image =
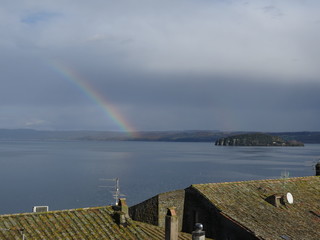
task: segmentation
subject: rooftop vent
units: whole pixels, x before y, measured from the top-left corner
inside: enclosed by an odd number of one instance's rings
[[[195,225],[195,229],[192,233],[192,240],[205,240],[205,231],[203,231],[203,225],[200,223],[196,223]]]
[[[266,198],[265,200],[276,207],[280,207],[281,205],[292,204],[293,204],[293,197],[291,193],[289,192],[284,195],[282,194],[274,194]]]
[[[278,194],[274,194],[270,196],[265,199],[268,202],[276,207],[280,207],[282,203],[284,206],[284,202],[283,195]]]
[[[49,207],[47,206],[34,206],[33,208],[33,212],[45,212],[49,211]]]

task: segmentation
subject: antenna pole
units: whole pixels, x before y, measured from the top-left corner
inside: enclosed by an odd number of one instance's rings
[[[119,178],[116,178],[115,181],[116,181],[116,185],[115,198],[116,203],[115,203],[117,207],[120,195],[120,189],[119,182]]]
[[[99,180],[113,181],[116,183],[112,186],[99,186],[101,187],[105,187],[114,189],[114,191],[110,191],[113,193],[113,197],[115,200],[115,204],[117,207],[120,197],[122,196],[126,196],[122,194],[121,195],[120,189],[120,185],[119,178],[116,178],[112,179],[101,179]]]
[[[289,173],[286,169],[285,171],[281,172],[281,177],[283,180],[283,186],[282,187],[284,191],[285,189],[286,179],[289,178]]]

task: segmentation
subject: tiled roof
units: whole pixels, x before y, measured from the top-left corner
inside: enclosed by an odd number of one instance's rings
[[[273,180],[264,180],[241,182],[222,183],[200,184],[192,185],[191,188],[195,189],[220,210],[222,214],[234,220],[236,223],[253,232],[262,239],[297,239],[320,240],[320,177],[316,176],[311,177],[292,178]],[[289,192],[293,195],[293,205],[285,201],[280,207],[276,207],[265,200],[268,197],[275,194],[284,195]]]
[[[85,239],[99,239],[126,240],[141,239],[160,240],[164,239],[164,229],[148,224],[135,221],[129,220],[127,226],[118,225],[112,216],[114,212],[111,206],[100,207],[80,209],[56,211],[37,213],[30,213],[6,215],[0,216],[0,239],[4,239],[8,240],[13,239],[23,239],[19,229],[24,229],[25,239],[28,240],[61,239],[65,240],[72,239],[80,240]],[[179,232],[179,240],[190,240],[192,235]]]

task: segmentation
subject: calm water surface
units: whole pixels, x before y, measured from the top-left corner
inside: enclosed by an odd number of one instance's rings
[[[126,195],[128,204],[132,205],[162,192],[185,188],[195,183],[234,181],[273,178],[280,178],[281,172],[288,171],[291,177],[314,175],[313,166],[316,160],[320,158],[320,145],[317,144],[294,148],[288,147],[218,147],[210,143],[177,143],[155,142],[107,142],[81,141],[77,142],[27,141],[1,141],[0,146],[0,214],[23,212],[30,212],[34,205],[48,205],[50,210],[97,206],[113,203],[112,195],[107,188],[99,186],[114,185],[113,181],[101,181],[100,178],[120,178],[121,192]]]

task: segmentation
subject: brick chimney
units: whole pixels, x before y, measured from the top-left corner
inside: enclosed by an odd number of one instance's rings
[[[127,203],[126,205],[126,200],[125,198],[121,198],[118,200],[118,204],[115,206],[113,206],[114,213],[113,216],[116,223],[123,226],[127,226],[128,222],[127,221],[129,218],[129,209]]]
[[[116,224],[124,226],[127,226],[127,220],[124,213],[120,211],[115,211],[113,215],[113,217],[115,221]]]
[[[167,213],[165,219],[165,240],[178,240],[178,217],[176,213],[176,209],[175,207],[171,207],[167,209]]]
[[[123,212],[126,218],[129,218],[129,208],[126,202],[126,199],[124,198],[120,198],[118,202],[118,207],[119,207],[121,212]]]

